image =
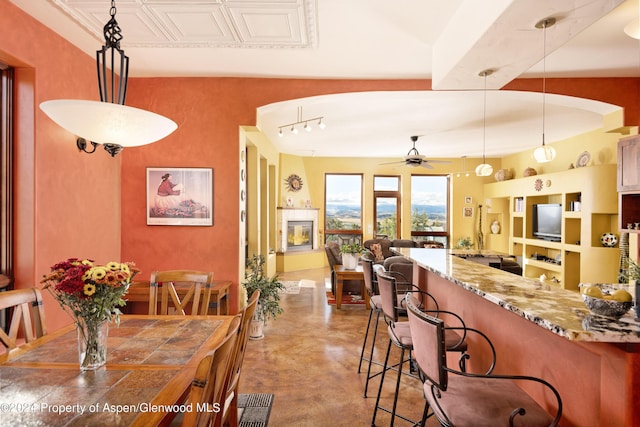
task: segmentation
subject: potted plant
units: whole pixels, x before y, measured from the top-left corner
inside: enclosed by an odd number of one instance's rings
[[[265,259],[263,255],[254,255],[247,260],[247,267],[245,271],[245,281],[242,283],[249,297],[256,290],[260,290],[260,295],[254,316],[249,331],[249,339],[260,339],[264,337],[263,328],[269,318],[274,319],[284,311],[280,306],[280,291],[284,290],[284,286],[279,280],[277,275],[270,278],[265,275],[264,267]]]
[[[364,252],[364,248],[358,243],[350,243],[341,245],[340,250],[342,257],[342,262],[345,269],[351,270],[355,270],[357,266],[360,255]]]
[[[474,245],[472,240],[469,236],[461,238],[457,241],[456,248],[457,249],[473,249]]]

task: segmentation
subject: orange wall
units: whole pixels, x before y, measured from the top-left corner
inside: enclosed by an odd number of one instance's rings
[[[57,126],[38,109],[39,103],[48,99],[68,98],[98,99],[94,60],[53,33],[6,0],[0,0],[0,60],[16,68],[16,108],[18,112],[14,125],[15,133],[15,180],[16,184],[15,205],[15,270],[16,288],[40,286],[39,280],[54,262],[71,257],[90,257],[102,262],[120,258],[120,159],[112,159],[104,152],[88,155],[78,153],[74,143],[75,137]],[[48,326],[51,331],[71,321],[45,291]]]

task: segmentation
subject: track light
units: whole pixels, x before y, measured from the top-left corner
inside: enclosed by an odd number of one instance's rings
[[[323,120],[324,116],[307,119],[302,120],[302,107],[298,107],[298,112],[297,121],[292,123],[286,124],[278,127],[278,135],[283,137],[283,128],[290,128],[290,132],[295,135],[298,134],[298,130],[295,126],[304,124],[303,129],[308,132],[312,132],[313,127],[308,123],[317,121],[317,127],[323,131],[326,127],[326,126]]]

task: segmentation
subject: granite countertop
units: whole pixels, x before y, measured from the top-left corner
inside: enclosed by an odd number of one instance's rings
[[[538,280],[526,278],[506,272],[455,256],[460,255],[456,250],[415,248],[393,248],[395,252],[415,262],[419,265],[460,286],[560,336],[574,341],[624,343],[640,343],[640,320],[636,319],[633,309],[617,320],[593,314],[585,306],[579,293],[562,289],[549,281],[542,282]],[[483,255],[496,255],[488,252]]]

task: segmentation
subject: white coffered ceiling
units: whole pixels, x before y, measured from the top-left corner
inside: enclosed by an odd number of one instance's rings
[[[264,106],[257,113],[257,124],[282,151],[296,154],[337,155],[386,157],[401,156],[410,148],[409,135],[424,135],[417,148],[429,157],[481,156],[483,112],[481,90],[485,82],[477,73],[490,67],[497,71],[485,81],[489,89],[497,89],[517,77],[541,77],[543,52],[542,32],[533,26],[540,20],[554,15],[559,22],[547,30],[547,76],[597,77],[623,77],[640,75],[640,45],[621,31],[628,22],[638,18],[638,0],[446,0],[132,0],[116,0],[117,18],[123,33],[122,46],[131,58],[130,76],[241,76],[286,78],[433,79],[434,91],[407,93],[384,92],[316,97]],[[499,156],[539,145],[541,130],[541,95],[492,91],[487,94],[487,156]],[[103,42],[102,27],[109,18],[110,0],[10,0],[18,6],[92,56]],[[547,142],[601,126],[603,115],[615,110],[614,106],[547,95]],[[324,116],[327,127],[324,131],[277,137],[278,126],[296,121],[301,106],[304,118]]]

